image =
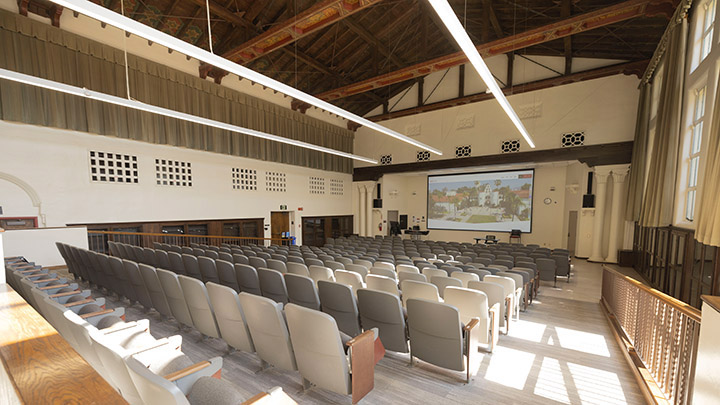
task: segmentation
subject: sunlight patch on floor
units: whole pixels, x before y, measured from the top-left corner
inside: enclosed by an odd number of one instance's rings
[[[508,336],[533,342],[540,343],[544,334],[546,328],[546,324],[537,323],[523,320],[519,320],[512,323]]]
[[[557,359],[547,358],[543,358],[541,367],[534,390],[534,394],[545,398],[564,403],[569,404],[570,402],[561,367],[560,363]]]
[[[559,327],[555,327],[559,342],[562,348],[580,351],[586,353],[606,357],[610,357],[610,355],[606,341],[604,336],[597,334]]]
[[[567,363],[576,389],[582,404],[595,405],[626,405],[627,401],[618,377],[616,373],[606,371],[572,363]]]
[[[486,379],[511,388],[522,390],[524,387],[535,358],[535,354],[509,348],[498,346],[493,353],[484,378]]]

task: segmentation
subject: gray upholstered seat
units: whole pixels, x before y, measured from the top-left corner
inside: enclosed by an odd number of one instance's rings
[[[202,281],[202,274],[199,267],[198,258],[195,256],[187,254],[183,254],[182,257],[185,270],[187,276],[195,278]]]
[[[276,270],[264,268],[257,269],[260,288],[262,296],[269,298],[279,303],[286,304],[288,301],[288,295],[283,275],[282,273]]]
[[[288,270],[285,262],[279,260],[273,259],[268,259],[266,260],[267,264],[267,268],[272,269],[278,271],[283,274],[288,272]]]
[[[167,270],[170,270],[177,274],[182,275],[186,275],[187,273],[185,269],[184,262],[181,254],[176,252],[168,252],[168,257],[170,264],[170,268]]]
[[[332,316],[337,322],[338,328],[343,332],[350,336],[358,336],[361,332],[358,310],[356,300],[351,288],[349,286],[332,281],[320,280],[318,283],[318,292],[321,304],[322,311]]]
[[[392,351],[406,353],[408,352],[407,332],[404,313],[399,296],[382,291],[367,289],[361,289],[357,291],[358,307],[362,325],[365,330],[372,328],[378,328],[379,332],[379,337],[385,348]]]
[[[262,267],[263,268],[267,268],[267,263],[265,259],[260,257],[249,257],[249,265],[257,269]]]
[[[156,271],[157,276],[164,293],[172,314],[176,321],[186,326],[193,327],[192,317],[189,310],[181,287],[178,279],[178,275],[170,271],[158,269]]]
[[[172,313],[157,275],[156,270],[154,267],[144,264],[139,264],[139,270],[152,302],[152,307],[161,314],[168,317],[172,317]]]
[[[169,256],[167,251],[162,249],[157,249],[154,251],[155,257],[155,267],[166,269],[171,269],[171,265],[169,260]]]
[[[408,280],[412,280],[416,281],[427,282],[427,277],[423,274],[404,271],[402,271],[398,273],[398,284],[402,284],[403,281]]]
[[[230,261],[220,260],[216,260],[216,266],[219,283],[220,284],[231,288],[238,293],[240,292],[240,288],[238,284],[236,272],[234,264]]]
[[[238,350],[251,353],[255,352],[255,349],[237,292],[230,287],[210,282],[206,286],[210,301],[214,310],[221,338],[230,346]]]
[[[128,276],[130,282],[140,304],[149,309],[153,309],[153,304],[149,293],[146,287],[143,279],[140,273],[137,263],[129,260],[123,260],[123,266]]]
[[[445,276],[433,276],[430,281],[433,284],[437,287],[440,297],[443,298],[444,296],[444,289],[449,286],[462,287],[462,281],[458,279]]]
[[[242,254],[233,254],[233,263],[244,264],[249,265],[249,258],[246,256]]]
[[[262,295],[260,288],[258,275],[256,269],[249,265],[245,265],[236,263],[234,266],[237,278],[237,282],[241,292],[246,292],[257,295]]]
[[[308,268],[305,264],[301,263],[289,262],[286,265],[288,274],[289,273],[309,277],[309,272]]]
[[[363,281],[365,281],[369,271],[368,270],[365,266],[357,264],[351,264],[346,264],[345,266],[345,270],[354,272],[358,273],[361,277]]]
[[[553,281],[556,288],[556,268],[557,266],[555,260],[546,258],[537,258],[535,263],[536,263],[539,274],[540,280],[547,281]]]
[[[204,335],[217,338],[220,336],[218,327],[205,285],[199,280],[194,278],[180,275],[178,278],[189,310],[195,327],[199,331]]]
[[[343,264],[339,262],[332,260],[327,260],[325,261],[324,262],[325,266],[333,270],[333,271],[338,270],[344,270],[345,268]]]
[[[289,302],[319,311],[320,309],[320,302],[315,282],[309,277],[297,274],[288,273],[284,275],[288,296]]]
[[[210,282],[219,283],[215,259],[210,258],[208,257],[202,256],[197,258],[198,263],[201,275],[201,280],[204,282]]]
[[[263,368],[268,364],[290,371],[297,370],[296,362],[285,319],[282,313],[282,305],[268,298],[243,292],[238,296],[255,346],[256,352],[263,363]]]
[[[393,269],[391,269],[384,267],[373,266],[368,273],[374,275],[378,275],[394,279],[398,278],[397,277],[397,275]],[[376,264],[378,263],[377,261]]]

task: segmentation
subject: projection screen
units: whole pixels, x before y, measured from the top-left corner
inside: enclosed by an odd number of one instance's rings
[[[487,231],[509,232],[516,229],[528,234],[532,229],[532,208],[534,177],[534,169],[440,175],[428,175],[427,229]]]

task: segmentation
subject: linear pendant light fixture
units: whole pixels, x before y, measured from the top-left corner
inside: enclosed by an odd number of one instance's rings
[[[435,11],[446,26],[473,66],[513,123],[532,149],[536,147],[529,134],[510,104],[487,66],[452,8],[446,0],[428,0]]]
[[[377,160],[292,139],[221,122],[152,105],[111,95],[48,80],[0,68],[0,79],[4,79],[90,99],[142,111],[225,130],[309,149],[369,163],[377,164]]]
[[[442,156],[442,151],[414,140],[398,132],[359,116],[313,96],[219,56],[136,21],[116,13],[106,8],[86,0],[50,0],[54,3],[125,31],[211,65],[287,95],[304,102],[402,141]]]

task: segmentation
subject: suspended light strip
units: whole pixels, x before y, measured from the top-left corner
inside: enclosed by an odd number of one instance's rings
[[[4,79],[56,91],[63,93],[82,97],[155,114],[216,128],[287,144],[374,164],[378,164],[377,160],[312,144],[233,125],[152,105],[111,95],[52,81],[0,68],[0,79]]]
[[[211,65],[287,95],[316,107],[395,138],[399,140],[436,154],[443,155],[440,150],[414,140],[393,130],[359,116],[252,70],[157,30],[86,0],[50,0],[54,3],[143,38]]]
[[[444,23],[475,69],[481,77],[500,105],[532,149],[535,145],[526,129],[515,112],[502,91],[462,25],[447,0],[428,0],[431,5],[440,18]]]

